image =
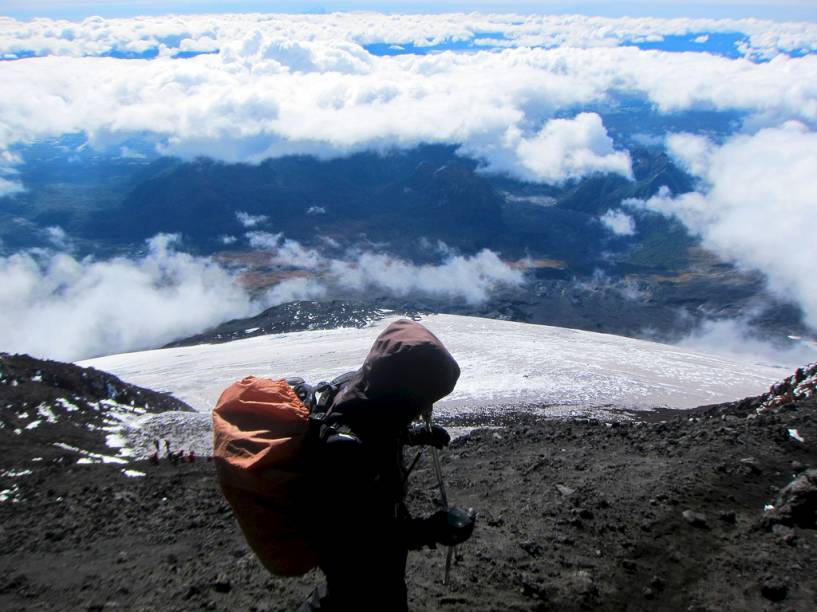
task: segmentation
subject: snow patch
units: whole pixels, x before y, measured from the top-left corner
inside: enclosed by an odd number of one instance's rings
[[[788,433],[790,437],[791,438],[797,441],[802,443],[805,442],[804,438],[800,435],[797,429],[788,429]]]
[[[81,458],[77,460],[77,464],[94,464],[98,463],[111,464],[124,464],[128,461],[119,457],[104,455],[81,449],[62,442],[57,442],[52,445],[68,451],[76,453],[81,455]]]
[[[30,469],[18,470],[11,469],[12,470],[7,470],[0,472],[0,476],[4,477],[15,478],[30,475],[33,473]]]
[[[58,398],[55,403],[59,404],[66,412],[74,412],[79,411],[79,407],[65,398]]]
[[[41,403],[36,409],[38,415],[43,419],[49,423],[54,424],[58,422],[58,418],[47,404]]]
[[[673,346],[616,336],[548,326],[451,315],[430,315],[421,321],[442,340],[462,367],[462,375],[453,393],[435,406],[435,414],[446,417],[475,414],[491,409],[517,409],[522,404],[566,407],[576,409],[646,409],[660,406],[688,408],[759,394],[786,371],[781,368],[678,348]],[[203,413],[209,414],[225,386],[248,375],[282,378],[295,375],[313,383],[359,368],[376,336],[395,318],[386,318],[364,329],[344,328],[259,336],[220,344],[155,350],[108,356],[79,363],[110,372],[131,383],[172,394]]]
[[[9,488],[0,491],[0,503],[7,503],[5,502],[17,503],[19,500],[19,487],[16,483]]]

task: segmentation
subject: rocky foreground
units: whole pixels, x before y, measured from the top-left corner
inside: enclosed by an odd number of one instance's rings
[[[802,372],[764,397],[677,413],[653,413],[641,422],[543,421],[520,416],[505,428],[477,430],[453,443],[442,459],[452,502],[479,509],[478,527],[473,539],[457,549],[450,585],[443,586],[444,550],[411,553],[408,576],[412,610],[814,610],[817,606],[813,561],[817,552],[817,397],[810,395],[817,372]],[[163,451],[158,463],[104,463],[33,435],[47,425],[51,441],[63,428],[74,433],[72,449],[99,439],[92,427],[83,443],[71,418],[96,410],[107,389],[91,385],[87,406],[73,390],[74,412],[56,413],[31,430],[18,417],[48,403],[21,406],[21,385],[51,385],[45,361],[12,371],[9,356],[3,356],[0,385],[3,451],[0,458],[0,604],[1,610],[293,610],[321,578],[316,572],[295,580],[270,577],[254,559],[214,481],[212,463],[202,458],[169,460]],[[410,506],[419,513],[432,508],[436,492],[430,464],[424,455],[412,476]],[[131,396],[120,395],[120,405],[130,405]]]

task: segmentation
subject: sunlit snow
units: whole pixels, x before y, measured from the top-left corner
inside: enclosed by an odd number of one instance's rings
[[[656,343],[603,334],[554,327],[452,315],[433,315],[423,318],[422,323],[438,335],[458,361],[463,372],[455,391],[437,406],[436,413],[447,416],[533,403],[567,407],[594,407],[647,408],[661,406],[681,408],[732,400],[761,393],[788,371],[782,367],[700,353]],[[346,328],[271,335],[219,344],[155,350],[108,356],[79,363],[113,373],[128,382],[172,394],[201,412],[210,412],[224,387],[247,375],[271,377],[301,376],[312,384],[359,367],[374,339],[391,319],[383,320],[363,329]]]

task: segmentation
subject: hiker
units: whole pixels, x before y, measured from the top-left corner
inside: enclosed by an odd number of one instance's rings
[[[415,321],[399,320],[389,325],[376,340],[361,368],[346,382],[335,397],[318,433],[309,441],[309,487],[306,522],[308,540],[327,582],[316,589],[299,610],[378,610],[399,611],[408,609],[405,576],[407,551],[435,545],[453,546],[468,540],[474,528],[474,511],[456,507],[440,511],[426,518],[412,518],[404,503],[408,474],[403,458],[404,445],[427,445],[442,449],[451,439],[443,427],[411,423],[430,415],[433,403],[451,392],[461,372],[455,360],[432,333]]]

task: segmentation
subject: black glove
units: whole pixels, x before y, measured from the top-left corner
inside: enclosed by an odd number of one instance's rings
[[[431,425],[430,432],[427,425],[423,424],[415,424],[408,429],[407,444],[412,446],[425,445],[434,447],[440,449],[446,446],[450,443],[450,436],[446,430],[442,427],[437,425]]]
[[[455,546],[464,542],[472,535],[475,523],[476,515],[472,508],[466,509],[459,507],[451,507],[447,511],[441,510],[426,519],[430,531],[429,535],[434,543],[439,543],[448,546]]]

